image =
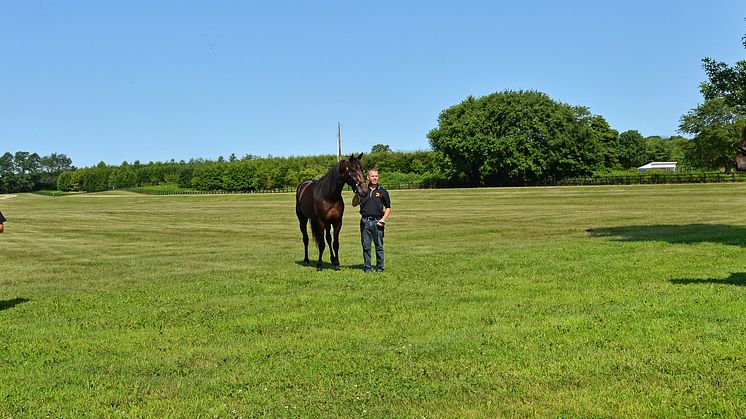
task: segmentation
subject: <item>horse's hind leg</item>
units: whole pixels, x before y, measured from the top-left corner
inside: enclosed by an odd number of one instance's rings
[[[303,218],[299,220],[305,251],[303,263],[304,266],[308,266],[309,264],[308,248],[309,242],[309,236],[307,230],[308,218]]]
[[[335,270],[340,270],[339,247],[340,247],[339,242],[339,237],[342,224],[341,218],[339,221],[334,223],[334,230],[333,243],[332,247],[335,260],[333,262]]]

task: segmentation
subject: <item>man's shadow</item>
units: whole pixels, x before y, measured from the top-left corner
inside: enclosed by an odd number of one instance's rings
[[[685,225],[655,225],[623,226],[591,229],[585,230],[593,237],[612,237],[619,241],[662,241],[673,244],[717,243],[719,244],[746,247],[746,227],[720,224],[687,224]]]
[[[13,307],[19,304],[21,304],[30,301],[29,299],[23,298],[17,298],[9,300],[1,301],[0,302],[0,311],[2,311]]]
[[[671,283],[675,285],[686,285],[709,284],[719,284],[741,286],[746,286],[746,272],[741,272],[737,273],[733,273],[727,278],[710,278],[706,279],[690,278],[675,278],[670,280]]]

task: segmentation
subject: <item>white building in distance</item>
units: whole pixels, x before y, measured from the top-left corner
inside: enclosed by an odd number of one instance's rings
[[[639,172],[644,172],[650,170],[654,170],[677,171],[677,162],[651,162],[642,166],[638,167]]]

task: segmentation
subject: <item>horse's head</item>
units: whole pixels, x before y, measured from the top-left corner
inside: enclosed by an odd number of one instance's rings
[[[348,159],[341,162],[339,166],[340,176],[360,197],[366,196],[368,192],[368,188],[365,181],[364,171],[360,160],[363,154],[362,153],[358,156],[351,155]]]
[[[746,127],[744,127],[742,136],[742,140],[740,144],[736,146],[736,154],[735,159],[736,167],[738,171],[746,171]]]

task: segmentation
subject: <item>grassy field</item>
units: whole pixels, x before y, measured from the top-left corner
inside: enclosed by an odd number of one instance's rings
[[[26,194],[0,201],[0,209],[9,220],[0,239],[0,411],[1,417],[180,417],[313,416],[370,417],[621,416],[709,416],[744,417],[746,408],[746,184],[391,191],[394,210],[386,231],[387,273],[362,274],[357,213],[348,205],[340,248],[341,272],[301,267],[303,252],[291,194],[259,195],[147,196],[121,192],[54,197]]]

